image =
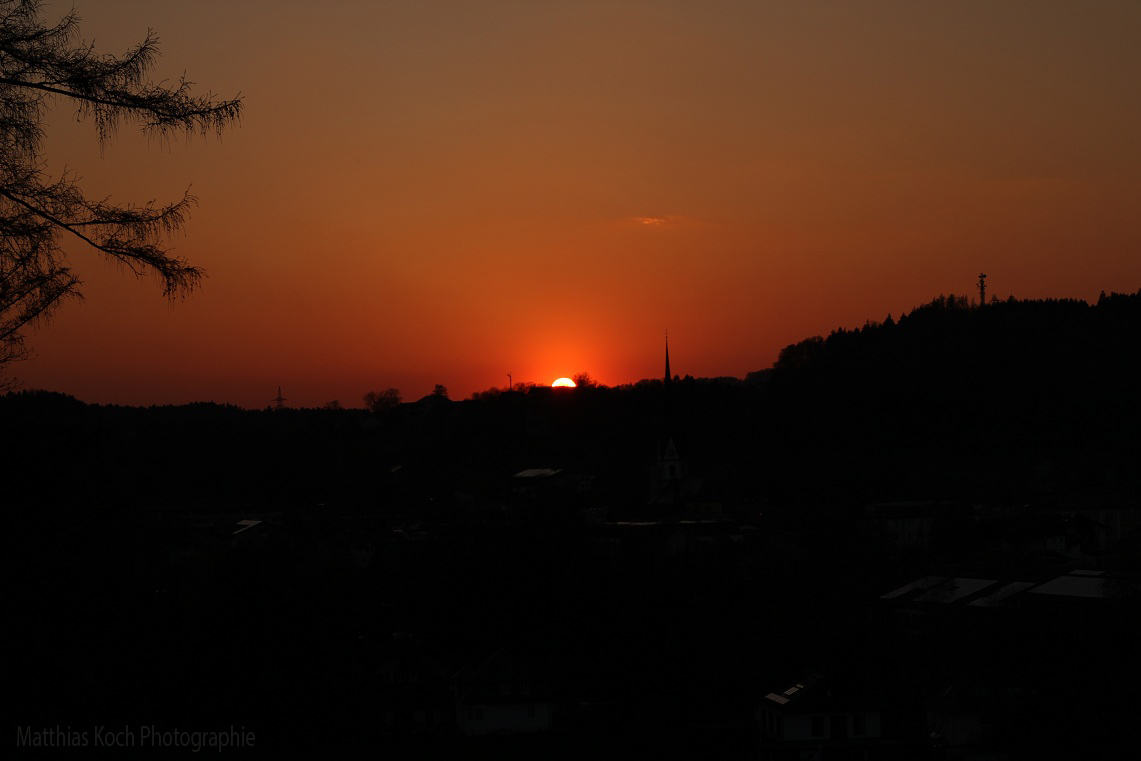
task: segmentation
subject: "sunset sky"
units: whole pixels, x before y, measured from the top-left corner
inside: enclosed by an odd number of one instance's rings
[[[172,246],[209,275],[191,298],[170,304],[157,288],[69,243],[86,294],[28,335],[37,357],[12,368],[25,387],[67,392],[87,402],[148,405],[208,401],[264,408],[280,386],[289,406],[360,405],[364,392],[396,386],[412,401],[442,382],[456,399],[513,380],[544,383],[584,370],[610,386],[661,375],[663,334],[669,330],[672,369],[683,376],[739,376],[771,365],[781,348],[806,337],[897,315],[944,293],[973,294],[980,270],[998,297],[1096,299],[1099,292],[1141,289],[1141,1],[895,2],[484,0],[339,0],[74,0],[85,38],[101,51],[120,53],[155,29],[162,43],[155,80],[188,77],[200,92],[246,97],[243,120],[218,138],[179,140],[166,148],[126,124],[100,157],[95,131],[63,101],[50,113],[46,154],[51,172],[75,171],[89,195],[121,202],[173,201],[189,186],[201,203]],[[53,22],[73,4],[49,0],[44,9]]]

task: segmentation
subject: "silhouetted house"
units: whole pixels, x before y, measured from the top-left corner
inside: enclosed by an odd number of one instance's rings
[[[546,731],[552,728],[554,707],[547,683],[539,670],[523,657],[505,647],[484,660],[464,668],[454,677],[456,724],[461,734],[468,736],[496,734],[520,734]]]
[[[739,525],[729,520],[638,520],[636,511],[632,516],[628,513],[621,519],[608,522],[589,538],[589,550],[593,557],[627,566],[630,570],[681,573],[695,571],[732,572],[745,566],[748,561],[748,549]]]
[[[375,553],[375,545],[369,537],[361,532],[340,528],[336,530],[329,530],[311,540],[309,551],[309,558],[317,567],[329,570],[354,571],[361,571],[369,566]]]
[[[924,577],[883,595],[876,601],[869,638],[891,656],[887,664],[895,680],[913,696],[930,694],[931,685],[950,687],[966,676],[985,669],[1010,663],[1013,658],[1040,663],[1057,677],[1067,669],[1072,684],[1087,684],[1097,692],[1083,697],[1085,707],[1106,694],[1106,687],[1096,685],[1102,678],[1079,663],[1103,658],[1104,666],[1117,667],[1117,654],[1132,647],[1124,643],[1136,638],[1137,611],[1141,608],[1141,581],[1134,575],[1093,571],[1074,571],[1042,581],[981,579],[945,577]]]
[[[672,436],[668,436],[658,455],[651,480],[651,501],[658,501],[660,496],[665,497],[664,493],[674,490],[682,481],[685,475],[682,462],[675,442]]]
[[[923,578],[883,595],[882,599],[906,600],[916,604],[955,605],[964,603],[975,595],[998,583],[995,579],[962,578],[924,577]]]
[[[438,442],[446,434],[457,414],[457,403],[440,394],[429,394],[414,402],[401,404],[399,408],[399,417],[407,444],[422,446]]]
[[[981,611],[1016,610],[1023,616],[1032,614],[1071,620],[1112,615],[1141,597],[1141,583],[1136,574],[1088,570],[1073,570],[1066,574],[1054,576],[1044,581],[1025,581],[925,576],[882,595],[878,601],[880,609],[904,631],[925,622],[927,628],[944,625]]]
[[[263,520],[253,519],[243,519],[236,522],[231,528],[229,542],[231,547],[236,548],[243,546],[262,546],[267,540],[267,533],[271,526]]]
[[[427,655],[414,646],[408,646],[380,658],[373,668],[375,696],[381,731],[387,734],[425,734],[438,735],[455,733],[455,702],[448,678],[449,670],[443,662]]]
[[[1021,557],[1034,557],[1044,561],[1050,558],[1064,559],[1067,546],[1067,530],[1063,516],[1024,509],[998,508],[985,511],[982,516],[987,542],[993,552],[1004,558]]]
[[[942,683],[948,676],[975,666],[979,657],[990,657],[988,651],[999,647],[1001,642],[1010,642],[1023,628],[1019,626],[1019,612],[1011,600],[1024,593],[1035,582],[940,576],[925,576],[883,594],[871,606],[869,639],[889,654],[884,669],[897,686],[897,691],[916,699],[926,696],[932,684]]]
[[[798,681],[781,685],[761,699],[756,713],[760,726],[760,758],[764,761],[800,761],[806,759],[825,761],[832,759],[874,759],[884,757],[885,751],[891,744],[883,740],[881,730],[881,709],[875,702],[850,685],[843,686],[815,674],[807,674]]]
[[[1141,530],[1141,506],[1132,501],[1118,500],[1102,497],[1071,496],[1049,499],[1029,506],[1023,514],[1037,517],[1039,521],[1054,520],[1060,522],[1061,529],[1057,532],[1063,536],[1065,547],[1055,548],[1074,560],[1089,561],[1119,549],[1126,543],[1127,538]]]
[[[884,594],[879,599],[879,609],[883,623],[892,630],[894,634],[910,637],[922,636],[940,630],[969,616],[966,612],[968,605],[977,598],[984,598],[998,589],[998,580],[937,576],[925,576]]]
[[[866,529],[871,536],[882,541],[892,548],[922,551],[929,549],[934,542],[958,535],[978,524],[978,518],[973,508],[965,503],[920,501],[871,504],[865,508]]]
[[[242,504],[161,504],[150,507],[145,520],[148,544],[165,556],[164,567],[169,571],[196,573],[206,572],[236,558],[259,553],[267,548],[288,543],[288,532],[282,521],[282,512],[275,510],[265,510]]]
[[[1087,557],[1101,555],[1114,549],[1127,537],[1141,528],[1141,506],[1101,505],[1090,505],[1059,511],[1066,519],[1070,542],[1066,552],[1073,557]]]
[[[1049,626],[1066,632],[1070,637],[1095,642],[1104,635],[1119,632],[1125,623],[1138,621],[1137,615],[1141,607],[1141,578],[1135,573],[1117,573],[1094,570],[1073,570],[1068,574],[1060,576],[1025,590],[1017,599],[1021,613],[1040,625]]]
[[[521,479],[549,478],[560,473],[560,469],[542,468],[532,468],[530,469],[525,469],[514,474],[514,478]]]
[[[283,512],[279,509],[270,509],[237,501],[229,502],[212,501],[208,502],[183,502],[157,503],[150,506],[147,512],[152,518],[161,523],[191,526],[200,529],[227,529],[242,520],[255,520],[279,527],[283,522]]]
[[[510,477],[508,487],[510,491],[519,496],[531,499],[548,499],[567,488],[567,475],[561,469],[551,468],[528,468],[515,473]]]
[[[606,509],[600,506],[594,494],[594,476],[574,469],[528,468],[514,473],[506,480],[502,497],[516,519],[525,521],[546,520],[572,521],[576,524],[600,524],[605,521]]]
[[[743,539],[736,524],[729,521],[707,520],[681,520],[672,525],[672,530],[663,542],[662,549],[664,557],[668,560],[676,562],[680,561],[689,566],[703,566],[737,560],[743,551]]]
[[[927,730],[936,758],[1005,758],[1002,748],[1025,721],[1023,714],[1036,697],[1035,689],[1023,680],[1004,673],[980,671],[963,676],[934,694],[926,701]]]
[[[434,414],[453,411],[455,403],[445,395],[433,393],[422,397],[414,402],[404,406],[413,409],[417,413],[423,413]]]

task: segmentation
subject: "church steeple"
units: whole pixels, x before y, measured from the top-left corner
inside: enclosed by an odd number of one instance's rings
[[[672,433],[671,386],[672,374],[670,364],[668,341],[668,330],[665,337],[665,363],[664,386],[662,417],[662,433],[667,439]]]
[[[658,444],[657,462],[652,474],[650,498],[651,503],[672,503],[676,497],[675,493],[682,476],[682,465],[673,436],[671,372],[667,331],[665,338],[664,384],[662,398],[662,415]],[[654,518],[659,520],[661,515]]]

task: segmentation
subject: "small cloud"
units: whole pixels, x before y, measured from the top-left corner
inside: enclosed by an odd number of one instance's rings
[[[628,219],[636,225],[654,227],[672,227],[692,221],[680,215],[664,215],[660,216],[635,216]]]

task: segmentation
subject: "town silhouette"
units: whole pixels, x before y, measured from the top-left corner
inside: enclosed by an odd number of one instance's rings
[[[453,401],[443,386],[418,401],[403,401],[397,389],[368,392],[368,408],[291,409],[286,385],[262,411],[210,403],[144,408],[88,404],[63,394],[21,389],[0,397],[5,446],[5,504],[17,573],[11,620],[18,726],[45,739],[100,725],[238,728],[256,732],[256,750],[467,758],[691,757],[772,759],[1123,758],[1136,746],[1141,538],[1141,291],[1085,301],[938,298],[909,312],[789,345],[772,367],[734,379],[686,375],[686,345],[673,341],[638,383],[605,388],[581,373],[577,388],[512,387]]]

